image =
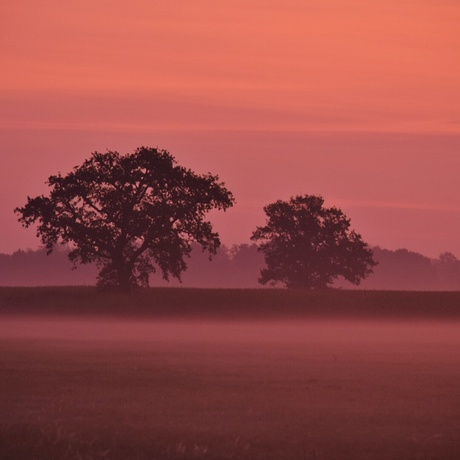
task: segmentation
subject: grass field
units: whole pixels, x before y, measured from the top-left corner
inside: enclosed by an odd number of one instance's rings
[[[454,314],[455,301],[450,305],[440,292],[422,298],[424,315],[414,312],[416,296],[400,306],[406,313],[396,316],[397,305],[377,299],[384,294],[373,293],[380,315],[356,314],[371,308],[372,295],[362,294],[363,303],[352,305],[360,297],[348,298],[348,292],[341,292],[342,305],[333,293],[309,295],[282,291],[215,291],[185,290],[181,292],[161,290],[136,295],[135,314],[122,316],[123,298],[107,296],[105,300],[90,289],[0,291],[0,459],[418,459],[458,459],[460,450],[460,324]],[[324,298],[331,303],[332,314],[319,315]],[[268,318],[258,312],[264,298],[269,306]],[[85,299],[94,302],[97,316],[90,315]],[[341,306],[350,305],[353,317],[340,314]],[[227,306],[227,314],[211,314],[218,305]],[[403,293],[387,293],[394,301],[404,299]],[[302,303],[310,312],[303,317],[297,310]],[[241,302],[232,317],[230,304]],[[442,313],[438,319],[431,311],[438,308]],[[55,314],[60,304],[64,314]],[[110,315],[110,301],[116,312]],[[287,310],[286,319],[279,315]]]
[[[337,290],[311,291],[276,289],[204,289],[182,288],[153,288],[139,290],[129,294],[123,294],[112,292],[101,292],[93,287],[0,287],[0,314],[40,314],[110,316],[118,316],[168,318],[186,317],[190,318],[241,319],[305,318],[342,317],[407,319],[421,318],[444,319],[460,319],[460,292],[434,292]]]

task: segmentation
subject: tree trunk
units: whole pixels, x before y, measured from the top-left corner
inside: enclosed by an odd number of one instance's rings
[[[121,291],[125,292],[129,292],[135,287],[135,283],[133,279],[131,266],[126,264],[120,263],[117,268],[118,282],[118,286]]]

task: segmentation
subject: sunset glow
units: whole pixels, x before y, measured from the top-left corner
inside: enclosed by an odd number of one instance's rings
[[[26,197],[46,192],[45,178],[59,171],[64,173],[83,161],[92,151],[117,150],[124,153],[143,145],[168,149],[180,163],[199,172],[217,173],[237,198],[234,210],[211,217],[225,244],[248,242],[254,226],[263,224],[263,205],[300,193],[322,194],[328,204],[341,207],[368,243],[394,249],[402,246],[435,258],[445,250],[460,256],[460,198],[458,180],[460,169],[460,5],[457,0],[388,1],[383,2],[327,0],[321,1],[199,0],[195,2],[107,1],[5,0],[0,7],[0,47],[4,69],[0,76],[0,151],[2,166],[0,173],[0,253],[39,246],[33,231],[21,229],[12,210],[25,202]]]

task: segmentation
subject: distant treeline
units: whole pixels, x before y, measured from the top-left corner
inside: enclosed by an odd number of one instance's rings
[[[419,290],[431,291],[438,290],[460,290],[460,262],[453,254],[446,252],[437,259],[431,259],[420,254],[403,249],[393,251],[374,247],[374,258],[378,263],[373,273],[357,287],[343,281],[337,281],[336,286],[350,289]],[[264,264],[263,256],[257,249],[256,245],[241,244],[230,247],[222,246],[210,262],[208,254],[196,247],[187,261],[188,269],[182,274],[182,283],[174,279],[169,282],[162,279],[160,275],[156,275],[151,278],[150,286],[164,286],[250,288],[262,287],[258,282],[259,273]],[[20,250],[10,255],[0,254],[0,286],[35,286],[94,285],[98,271],[96,267],[91,265],[78,265],[74,271],[67,257],[67,251],[63,249],[56,250],[47,257],[45,249],[24,251]]]

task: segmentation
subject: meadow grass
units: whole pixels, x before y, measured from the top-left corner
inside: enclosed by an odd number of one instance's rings
[[[152,288],[138,290],[128,294],[113,292],[102,292],[93,287],[0,287],[0,314],[123,315],[141,316],[175,317],[254,318],[345,316],[410,318],[415,317],[446,318],[460,318],[460,292],[371,291],[330,289],[321,291],[311,291],[276,289],[204,289],[182,288]]]
[[[51,288],[0,288],[0,459],[112,459],[117,460],[152,459],[297,459],[338,460],[390,459],[455,460],[460,452],[460,353],[459,293],[436,293],[326,290],[318,293],[275,289],[248,290],[151,288],[127,295],[98,291],[91,287]]]
[[[62,337],[49,335],[51,323],[42,323],[42,335],[15,337],[14,328],[4,323],[0,352],[0,458],[13,460],[28,458],[48,460],[67,459],[249,459],[254,460],[303,459],[336,460],[392,459],[455,460],[460,452],[460,380],[459,329],[448,323],[432,329],[429,323],[362,322],[309,320],[280,323],[233,321],[201,323],[142,321],[125,324],[125,335],[121,339],[112,333],[95,339],[84,335],[88,323],[68,320],[58,324]],[[98,318],[100,330],[104,327],[120,332],[121,327]]]

